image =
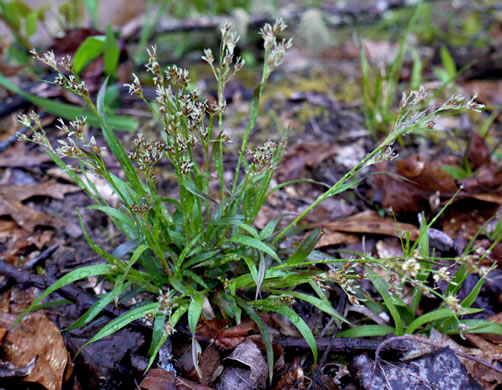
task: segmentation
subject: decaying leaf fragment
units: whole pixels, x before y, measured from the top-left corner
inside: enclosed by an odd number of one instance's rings
[[[8,330],[14,323],[19,315],[0,312],[0,327],[6,331],[1,344],[4,354],[2,358],[3,362],[9,362],[14,366],[19,368],[28,367],[35,362],[33,367],[22,381],[37,383],[43,386],[48,390],[58,390],[62,388],[63,377],[65,368],[68,361],[68,354],[62,337],[57,327],[41,312],[35,312],[28,316],[12,330]]]
[[[264,388],[268,374],[267,364],[260,350],[250,338],[248,338],[237,346],[229,357],[224,360],[233,365],[225,367],[221,377],[217,388],[221,390],[232,389],[251,390]]]

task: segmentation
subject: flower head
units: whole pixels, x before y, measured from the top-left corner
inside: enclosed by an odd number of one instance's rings
[[[124,86],[129,87],[129,94],[133,95],[135,94],[139,96],[141,96],[143,92],[143,89],[140,82],[139,78],[133,73],[133,82],[130,84],[124,84]]]

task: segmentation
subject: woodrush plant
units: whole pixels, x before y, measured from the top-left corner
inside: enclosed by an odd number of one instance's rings
[[[433,328],[447,334],[458,334],[462,337],[469,333],[491,333],[502,334],[502,326],[494,321],[478,319],[462,319],[464,315],[480,313],[483,309],[471,307],[480,293],[482,287],[488,276],[496,267],[496,262],[489,267],[483,266],[482,263],[502,238],[502,233],[493,240],[492,245],[486,250],[482,248],[472,249],[474,237],[459,256],[452,258],[437,257],[430,253],[428,231],[447,207],[452,203],[459,190],[432,220],[427,223],[423,212],[420,219],[421,223],[419,238],[412,244],[408,236],[401,240],[404,257],[388,258],[380,258],[376,265],[372,256],[361,254],[360,259],[369,259],[373,267],[366,267],[367,277],[382,299],[380,304],[360,288],[353,293],[377,316],[384,312],[388,313],[394,326],[380,324],[364,325],[341,331],[338,337],[357,337],[380,336],[391,334],[398,336],[408,335],[417,332],[429,333]],[[458,292],[470,274],[479,274],[479,280],[467,295],[461,301],[458,296]],[[423,297],[439,299],[441,303],[438,307],[419,316],[416,314]]]
[[[473,100],[466,102],[460,97],[452,98],[438,108],[423,105],[426,93],[423,89],[403,96],[395,127],[362,161],[322,194],[288,226],[279,228],[280,217],[273,219],[260,232],[253,225],[258,212],[273,192],[296,181],[283,183],[269,190],[272,176],[285,150],[285,136],[278,142],[269,141],[249,152],[247,147],[249,136],[256,123],[262,91],[271,73],[280,65],[293,42],[278,38],[287,27],[280,18],[273,25],[267,24],[261,30],[265,52],[261,83],[255,90],[232,184],[227,184],[224,173],[224,146],[229,140],[223,130],[224,88],[245,62],[233,54],[239,38],[226,23],[221,29],[222,41],[217,58],[207,49],[202,57],[210,65],[218,84],[218,102],[212,103],[202,100],[198,91],[190,88],[188,71],[173,65],[162,71],[157,60],[155,46],[148,51],[147,71],[152,74],[156,92],[156,101],[150,102],[144,97],[142,84],[135,74],[129,86],[129,92],[145,102],[162,127],[159,141],[148,141],[141,133],[136,136],[133,149],[127,152],[113,132],[104,109],[105,81],[94,104],[85,84],[77,75],[71,58],[65,57],[58,62],[51,51],[41,56],[33,49],[33,58],[48,65],[59,74],[54,83],[81,97],[91,112],[99,121],[107,145],[126,176],[124,180],[113,174],[105,164],[103,149],[93,137],[87,139],[84,134],[85,116],[68,123],[60,119],[58,128],[66,134],[67,140],[58,140],[59,147],[53,148],[36,113],[21,115],[19,121],[33,129],[33,138],[20,135],[20,139],[40,144],[48,154],[97,204],[88,208],[105,212],[128,239],[110,254],[92,240],[79,217],[86,241],[107,263],[80,268],[65,275],[42,293],[19,318],[17,323],[51,293],[65,285],[92,276],[104,277],[114,288],[105,294],[67,330],[87,325],[110,303],[123,303],[136,296],[138,301],[124,314],[106,324],[83,347],[117,331],[133,321],[141,319],[153,327],[149,367],[166,339],[173,333],[178,322],[186,313],[192,338],[194,364],[199,376],[196,329],[203,312],[206,319],[216,316],[240,322],[243,312],[256,322],[264,339],[271,378],[273,369],[273,355],[271,339],[259,313],[274,312],[284,315],[296,326],[311,348],[316,362],[317,348],[314,336],[304,320],[290,307],[295,299],[303,300],[332,316],[337,323],[350,323],[334,309],[320,287],[321,283],[338,283],[352,302],[358,303],[353,289],[357,276],[350,274],[351,263],[334,273],[326,273],[319,265],[348,261],[328,258],[313,250],[322,235],[317,228],[293,249],[285,244],[285,239],[301,231],[299,221],[321,202],[358,184],[361,172],[373,163],[395,157],[391,147],[397,138],[415,130],[433,127],[436,115],[460,109],[480,109]],[[158,192],[155,166],[163,157],[170,162],[178,183],[178,199],[168,198]],[[90,174],[102,176],[120,200],[117,206],[110,204],[92,182]],[[295,290],[297,285],[310,285],[317,297]],[[209,192],[213,181],[220,185],[217,195]],[[200,162],[194,157],[201,150],[204,157]],[[74,165],[67,164],[68,159],[76,161]]]

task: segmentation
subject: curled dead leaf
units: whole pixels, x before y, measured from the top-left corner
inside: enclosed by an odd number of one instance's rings
[[[22,381],[37,383],[49,390],[60,390],[62,386],[64,371],[68,360],[68,354],[62,337],[57,327],[41,312],[35,312],[26,317],[23,321],[12,330],[8,330],[4,337],[2,343],[2,348],[4,352],[3,360],[9,362],[17,367],[28,367],[35,358],[35,363],[34,367]],[[0,325],[7,329],[13,325],[19,315],[1,312],[0,315]]]

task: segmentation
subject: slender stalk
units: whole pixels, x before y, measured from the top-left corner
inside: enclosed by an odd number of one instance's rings
[[[234,176],[234,180],[232,188],[232,193],[234,193],[237,187],[240,172],[240,168],[243,162],[246,150],[249,137],[256,124],[256,120],[258,115],[259,107],[259,103],[262,95],[263,89],[270,74],[268,65],[268,61],[270,54],[270,48],[265,49],[264,65],[261,82],[258,88],[258,94],[256,98],[254,98],[251,107],[250,117],[245,132],[241,146],[239,157]]]
[[[208,196],[209,194],[210,170],[210,140],[212,139],[213,125],[213,115],[211,115],[209,119],[209,127],[208,131],[207,138],[204,144],[205,154],[205,165],[206,175],[204,180],[205,182],[205,192]],[[210,203],[208,198],[205,199],[206,215],[206,227],[208,227],[210,222]]]
[[[386,146],[390,143],[384,141],[381,145],[376,148],[370,153],[353,168],[348,172],[336,183],[329,189],[322,194],[307,208],[300,214],[285,228],[280,232],[272,242],[275,243],[281,239],[288,231],[294,227],[308,214],[323,201],[329,198],[334,195],[341,186],[345,184],[348,180],[352,178],[363,169],[370,160]]]

